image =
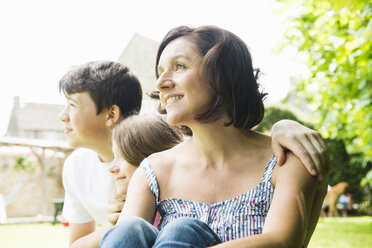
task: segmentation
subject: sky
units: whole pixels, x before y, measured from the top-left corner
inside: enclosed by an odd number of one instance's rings
[[[189,0],[185,1],[163,0],[101,0],[65,0],[61,1],[51,0],[14,0],[0,2],[0,137],[6,133],[14,96],[20,96],[21,103],[28,102],[64,104],[65,100],[58,90],[58,82],[71,66],[82,64],[89,61],[105,59],[110,60],[117,60],[135,32],[158,42],[171,28],[181,25],[188,25],[196,27],[202,25],[215,25],[233,32],[245,41],[249,47],[253,58],[254,67],[259,67],[264,74],[260,81],[265,91],[269,93],[267,101],[272,103],[284,99],[290,87],[288,78],[298,72],[300,65],[294,61],[296,54],[292,52],[277,54],[271,52],[283,38],[286,25],[282,22],[283,16],[274,15],[273,11],[277,5],[273,0],[223,0]]]

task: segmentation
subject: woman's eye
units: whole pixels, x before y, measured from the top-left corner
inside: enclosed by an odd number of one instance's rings
[[[182,70],[186,68],[184,65],[180,64],[176,64],[176,71]]]

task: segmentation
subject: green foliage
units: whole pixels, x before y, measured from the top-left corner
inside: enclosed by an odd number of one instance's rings
[[[361,154],[365,164],[372,159],[372,51],[372,2],[365,0],[336,0],[332,1],[320,0],[301,0],[297,1],[287,0],[277,1],[285,3],[286,10],[296,9],[298,14],[291,17],[290,26],[286,33],[286,39],[282,47],[290,45],[296,47],[298,51],[306,55],[309,70],[308,77],[298,84],[297,91],[303,94],[309,102],[316,107],[316,128],[326,137],[333,139],[339,139],[344,141],[349,154]],[[372,183],[370,179],[364,183]]]
[[[365,186],[369,184],[370,185],[371,185],[372,179],[372,170],[369,170],[369,171],[366,176],[362,179],[361,184],[361,186]]]
[[[279,121],[285,119],[294,120],[298,122],[307,126],[309,126],[308,124],[304,124],[302,121],[297,118],[297,116],[290,111],[276,107],[269,107],[265,108],[265,114],[264,118],[259,125],[255,130],[259,132],[261,132],[270,131],[273,125],[274,124]]]
[[[28,156],[22,155],[18,157],[16,157],[14,163],[13,168],[17,170],[34,171],[35,171],[36,167],[36,161],[34,157],[32,156]]]
[[[328,175],[329,181],[329,185],[333,186],[341,181],[345,181],[349,183],[350,187],[350,191],[352,195],[354,202],[362,202],[364,199],[365,191],[367,191],[371,194],[370,188],[363,189],[360,185],[361,182],[364,177],[372,167],[372,163],[368,163],[364,165],[362,160],[357,158],[360,158],[355,155],[352,156],[347,153],[344,142],[341,140],[330,139],[326,139],[325,141],[330,154],[331,165],[332,169],[330,171]]]
[[[346,150],[344,141],[340,140],[328,138],[325,141],[330,154],[330,159],[332,168],[328,175],[330,185],[334,185],[342,181],[347,181],[350,185],[350,189],[354,202],[362,202],[364,199],[366,194],[371,194],[369,187],[361,188],[360,183],[365,175],[372,167],[372,163],[364,164],[364,161],[357,155],[349,155]],[[288,119],[296,121],[306,126],[313,128],[311,124],[302,121],[294,114],[288,110],[276,107],[265,107],[265,114],[264,118],[260,124],[255,130],[261,132],[269,131],[274,123],[283,119]]]

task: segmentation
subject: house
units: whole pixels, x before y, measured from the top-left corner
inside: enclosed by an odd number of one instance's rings
[[[58,118],[59,113],[64,109],[64,105],[51,104],[33,103],[21,103],[19,97],[15,95],[13,102],[13,106],[10,117],[7,131],[5,136],[12,137],[18,137],[38,139],[55,140],[64,140],[63,124]]]
[[[39,214],[48,215],[52,215],[53,211],[53,200],[63,198],[64,193],[63,188],[60,184],[60,180],[62,172],[62,166],[65,158],[73,149],[68,147],[67,143],[64,136],[63,124],[58,118],[65,105],[34,103],[21,103],[20,98],[16,95],[13,101],[13,105],[5,137],[0,137],[0,194],[6,198],[15,198],[6,204],[7,218],[35,216]],[[16,162],[19,157],[35,159],[35,171],[13,169]],[[26,209],[22,206],[28,206]]]
[[[15,96],[6,134],[5,137],[0,137],[0,195],[5,197],[6,212],[7,218],[36,216],[40,214],[47,215],[52,215],[53,211],[53,200],[63,198],[64,192],[60,182],[64,160],[73,149],[69,147],[64,137],[63,124],[58,118],[59,113],[63,110],[64,105],[33,103],[21,103],[19,97]],[[16,161],[21,158],[26,159],[26,161],[32,163],[33,170],[25,169],[15,169]]]
[[[142,108],[141,113],[155,112],[158,105],[155,101],[151,100],[147,94],[152,92],[155,88],[156,79],[155,74],[155,63],[156,55],[159,43],[138,34],[135,34],[129,42],[127,46],[122,53],[118,59],[118,62],[128,66],[138,77],[141,83],[142,88],[143,92],[143,97]]]

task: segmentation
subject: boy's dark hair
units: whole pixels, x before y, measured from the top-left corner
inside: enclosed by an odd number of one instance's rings
[[[260,123],[264,115],[264,110],[263,99],[267,94],[259,91],[259,86],[257,82],[259,71],[258,69],[253,69],[251,55],[246,44],[238,37],[234,34],[226,30],[213,26],[202,26],[197,28],[193,28],[185,26],[180,26],[169,31],[163,39],[158,49],[155,68],[157,78],[160,77],[157,70],[161,54],[167,45],[174,40],[181,37],[186,39],[191,42],[196,46],[203,58],[202,70],[204,78],[213,90],[215,95],[214,102],[209,110],[202,114],[195,116],[195,119],[205,122],[210,122],[219,118],[222,113],[226,112],[230,119],[226,126],[232,125],[237,128],[248,130]],[[158,92],[154,91],[151,96],[157,100],[159,97]],[[165,113],[165,109],[159,109],[161,113]]]
[[[142,100],[142,91],[140,83],[137,77],[130,71],[128,67],[116,62],[110,61],[94,61],[79,66],[75,66],[62,77],[59,82],[59,90],[66,95],[77,93],[87,92],[95,104],[97,116],[103,109],[107,109],[116,104],[120,109],[121,115],[124,118],[132,114],[140,112]]]
[[[181,133],[169,126],[160,116],[148,114],[146,115],[134,115],[120,121],[113,130],[113,139],[119,150],[122,157],[130,164],[137,166],[141,163],[143,159],[154,153],[169,149],[181,142],[183,139]]]

